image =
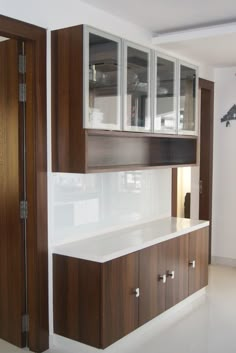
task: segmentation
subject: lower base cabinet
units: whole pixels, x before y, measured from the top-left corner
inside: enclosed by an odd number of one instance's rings
[[[55,254],[53,256],[54,321],[54,332],[65,337],[99,348],[105,348],[184,299],[198,290],[206,286],[208,282],[208,227],[187,234],[158,244],[104,263],[98,263]]]

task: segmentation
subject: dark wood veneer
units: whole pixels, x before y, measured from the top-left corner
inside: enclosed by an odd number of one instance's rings
[[[190,295],[202,288],[208,285],[208,262],[209,240],[209,227],[206,227],[189,234],[189,257],[190,261],[196,260],[196,265],[195,269],[189,266],[189,295]]]
[[[49,345],[48,320],[48,250],[47,227],[47,184],[46,117],[46,30],[42,28],[0,15],[0,35],[7,37],[25,41],[27,60],[27,125],[26,129],[27,149],[27,189],[29,208],[27,227],[28,275],[28,292],[29,326],[29,346],[32,351],[41,352],[47,349]]]
[[[101,343],[101,347],[104,348],[108,346],[134,330],[138,327],[138,305],[139,301],[135,294],[135,289],[138,288],[138,252],[137,252],[113,260],[103,264],[102,267],[102,320]]]
[[[101,347],[100,334],[100,324],[101,316],[100,305],[101,301],[100,280],[101,267],[99,263],[58,255],[53,255],[53,262],[54,294],[53,298],[54,302],[54,331],[58,334],[99,348]]]
[[[140,251],[140,266],[139,279],[140,293],[139,324],[142,325],[155,317],[165,311],[166,300],[165,295],[166,291],[166,287],[164,283],[159,280],[159,276],[166,273],[166,242],[165,242],[149,247]]]
[[[97,263],[54,254],[53,259],[54,269],[53,273],[54,309],[54,327],[55,333],[100,348],[105,348],[184,299],[189,295],[207,285],[207,274],[208,228],[204,228],[189,234],[187,234],[118,258],[104,263]],[[169,271],[175,271],[175,278],[167,277],[166,283],[160,280],[160,276],[167,275]],[[191,269],[188,264],[192,259],[196,259],[196,269]],[[136,298],[135,291],[138,287],[140,291],[140,296]]]
[[[167,278],[166,289],[166,309],[168,309],[175,305],[184,299],[188,296],[188,253],[189,235],[183,235],[183,236],[175,238],[167,242],[166,257],[166,263],[167,275],[169,271],[174,271],[174,280],[170,277]]]
[[[19,202],[21,195],[20,177],[21,171],[21,165],[19,161],[19,113],[18,90],[18,42],[14,39],[0,42],[0,338],[20,347],[25,347],[25,338],[22,332],[22,314],[25,310],[24,268],[23,235],[21,231],[21,222],[19,216]]]

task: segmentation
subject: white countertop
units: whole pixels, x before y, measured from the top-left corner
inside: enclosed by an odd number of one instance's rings
[[[180,218],[170,217],[132,227],[125,228],[121,230],[108,233],[96,236],[70,243],[57,246],[53,248],[53,253],[72,257],[82,259],[103,263],[113,259],[142,249],[179,236],[199,229],[205,227],[209,226],[209,221],[203,221]]]

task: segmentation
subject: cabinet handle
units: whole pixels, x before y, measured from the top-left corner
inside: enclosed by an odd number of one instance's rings
[[[141,289],[137,288],[135,290],[135,296],[138,298],[140,295],[140,290]]]
[[[195,268],[196,266],[196,261],[194,260],[192,261],[190,261],[189,264],[192,268]]]
[[[160,279],[158,280],[164,282],[162,283],[166,283],[166,281],[167,278],[166,274],[162,274],[164,275],[160,275],[158,279]]]
[[[175,278],[175,271],[168,271],[167,273],[167,277],[171,277],[169,278],[173,279]]]

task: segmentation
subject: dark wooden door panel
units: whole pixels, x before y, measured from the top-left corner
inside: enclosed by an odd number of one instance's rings
[[[206,220],[210,220],[211,216],[211,187],[212,183],[211,176],[211,165],[212,161],[211,146],[210,139],[212,126],[210,117],[211,111],[211,104],[210,106],[211,98],[211,91],[203,88],[201,90],[201,134],[200,155],[201,159],[200,172],[200,181],[201,185],[200,189],[199,206],[199,219]]]
[[[139,312],[139,325],[142,325],[148,321],[152,319],[161,313],[165,311],[165,302],[166,284],[161,281],[160,276],[166,274],[166,242],[160,244],[149,247],[140,251],[140,262],[139,269],[140,267],[139,280],[140,289]]]
[[[18,83],[18,45],[16,40],[11,39],[0,43],[0,338],[20,347],[25,346],[24,337],[22,333],[22,315],[25,309],[24,270],[24,262],[23,239],[21,232],[21,226],[19,206],[20,198],[20,173],[19,150]]]
[[[100,291],[100,264],[94,262],[58,255],[53,255],[53,265],[54,319],[54,332],[58,334],[83,343],[91,345],[100,349],[100,302],[101,298]]]
[[[166,266],[167,272],[166,295],[166,310],[175,305],[184,299],[188,296],[188,235],[184,235],[168,241],[166,248]]]
[[[138,327],[138,311],[139,299],[135,294],[135,289],[138,288],[138,271],[139,267],[138,264],[139,256],[137,252],[113,260],[103,264],[102,275],[102,348],[104,348],[131,332]]]
[[[190,264],[189,267],[189,295],[204,287],[208,284],[208,265],[209,231],[209,227],[206,227],[189,234],[189,259],[190,263],[195,261],[195,267]]]

